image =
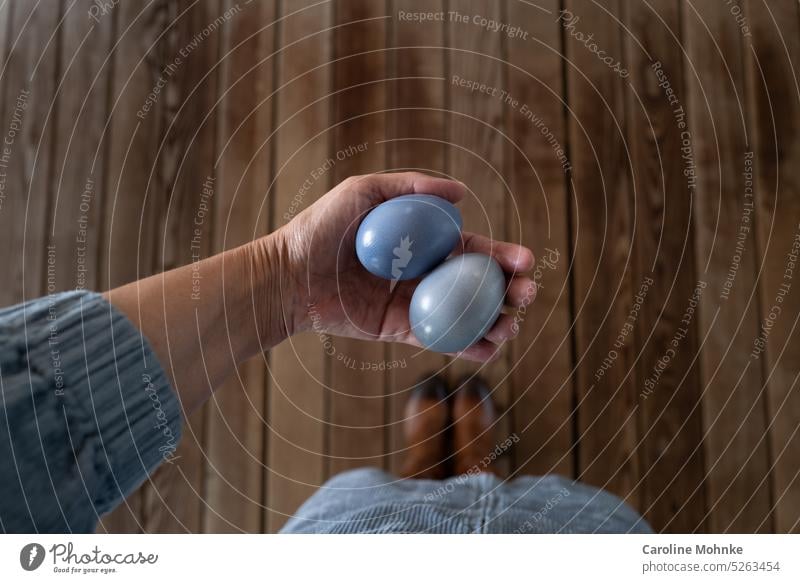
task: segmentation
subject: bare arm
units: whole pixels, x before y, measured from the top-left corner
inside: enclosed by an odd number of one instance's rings
[[[106,292],[104,296],[127,316],[147,337],[178,394],[187,414],[198,408],[223,381],[232,374],[237,365],[283,341],[288,334],[281,302],[283,232],[279,230],[259,240],[190,265],[152,276]]]

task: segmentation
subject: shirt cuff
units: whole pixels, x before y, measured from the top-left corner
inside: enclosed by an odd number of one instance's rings
[[[87,292],[69,292],[53,295],[16,307],[13,313],[3,312],[0,316],[12,333],[8,339],[16,344],[18,372],[28,373],[28,379],[9,394],[14,416],[23,423],[35,423],[41,436],[39,456],[47,467],[44,475],[26,475],[25,469],[36,471],[41,464],[19,464],[20,481],[36,530],[61,530],[58,522],[36,517],[36,496],[43,488],[32,486],[33,481],[45,481],[50,474],[50,486],[67,531],[80,531],[92,526],[99,516],[113,508],[138,487],[161,462],[174,460],[182,423],[181,408],[165,374],[146,338],[124,315],[99,294]],[[14,449],[23,462],[28,454],[15,442]],[[14,443],[14,428],[9,428]],[[51,505],[43,504],[43,512]]]

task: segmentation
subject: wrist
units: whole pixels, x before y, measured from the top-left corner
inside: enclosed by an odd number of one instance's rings
[[[298,288],[291,248],[284,229],[279,229],[274,232],[258,239],[245,246],[247,262],[247,280],[260,339],[259,351],[265,350],[281,342],[298,331],[300,327],[297,316],[300,312],[297,308]]]

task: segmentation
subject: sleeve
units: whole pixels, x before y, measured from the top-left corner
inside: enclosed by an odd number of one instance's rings
[[[99,294],[87,292],[60,293],[0,310],[0,527],[3,532],[92,532],[100,516],[112,509],[141,484],[162,461],[172,462],[180,435],[182,417],[179,403],[147,340],[131,322]]]

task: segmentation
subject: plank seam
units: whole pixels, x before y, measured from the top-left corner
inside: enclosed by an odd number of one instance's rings
[[[572,477],[577,478],[580,474],[580,425],[579,418],[580,414],[579,401],[579,368],[577,364],[577,330],[575,325],[577,312],[574,268],[568,274],[568,300],[571,326],[569,350],[571,361],[574,367],[572,376],[571,407],[572,411],[571,440],[573,445],[572,466]],[[562,111],[563,116],[564,138],[564,150],[567,160],[572,160],[569,106],[569,84],[567,64],[568,60],[568,46],[565,27],[559,26],[560,48],[562,57],[560,61],[561,69]],[[566,201],[567,221],[567,249],[569,260],[568,265],[574,265],[575,253],[573,215],[575,211],[573,203],[572,168],[567,168],[564,184]],[[566,9],[566,0],[560,0],[559,5],[560,12]]]

